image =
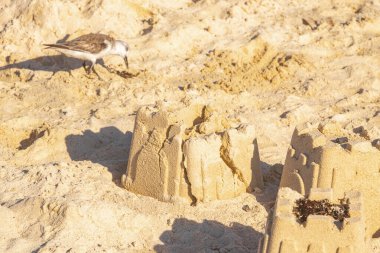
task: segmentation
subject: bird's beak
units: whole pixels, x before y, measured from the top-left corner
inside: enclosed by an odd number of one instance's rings
[[[126,66],[127,70],[129,68],[128,61],[127,55],[126,57],[125,55],[124,59]]]

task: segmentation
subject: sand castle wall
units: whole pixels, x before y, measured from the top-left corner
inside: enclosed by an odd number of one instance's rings
[[[139,110],[136,117],[131,149],[126,173],[122,178],[123,185],[129,190],[136,193],[156,198],[163,201],[207,202],[212,200],[233,198],[246,191],[251,191],[256,187],[263,188],[263,181],[260,168],[260,162],[254,127],[250,125],[240,125],[236,127],[231,127],[228,120],[213,113],[210,107],[198,105],[193,105],[185,108],[153,107],[144,107]]]
[[[258,253],[342,253],[350,253],[365,252],[365,232],[364,219],[362,207],[362,198],[360,192],[353,192],[345,193],[345,197],[349,199],[350,218],[344,218],[343,222],[335,221],[332,216],[314,215],[309,215],[304,225],[299,223],[293,213],[293,208],[298,195],[284,197],[284,191],[289,190],[284,188],[280,188],[274,211],[272,224],[267,234],[265,234],[260,244]],[[320,200],[325,199],[332,200],[337,199],[332,189],[311,188],[309,198],[312,200]]]
[[[376,126],[361,127],[357,128],[352,131],[346,131],[336,124],[331,123],[317,127],[313,127],[309,125],[298,126],[295,130],[292,139],[287,155],[281,180],[280,187],[289,187],[306,196],[309,194],[312,188],[330,188],[334,189],[334,196],[341,199],[346,191],[356,190],[361,192],[363,196],[365,217],[367,217],[366,226],[366,234],[367,238],[377,237],[380,230],[380,191],[379,187],[380,183],[380,142],[377,135]]]

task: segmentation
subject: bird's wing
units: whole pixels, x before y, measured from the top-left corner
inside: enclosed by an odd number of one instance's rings
[[[103,50],[108,47],[110,43],[113,43],[114,39],[111,37],[107,35],[101,34],[96,34],[90,33],[92,34],[87,34],[79,37],[73,40],[62,43],[52,44],[44,44],[49,47],[53,47],[65,49],[77,51],[93,53],[97,53]]]

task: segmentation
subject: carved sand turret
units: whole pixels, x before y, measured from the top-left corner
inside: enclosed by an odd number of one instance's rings
[[[334,220],[332,216],[314,215],[309,215],[305,223],[301,224],[293,213],[293,209],[296,204],[297,196],[283,197],[285,191],[290,189],[280,188],[274,211],[272,223],[260,244],[258,253],[352,253],[365,252],[365,229],[361,194],[358,192],[353,192],[345,193],[345,197],[349,200],[349,209],[350,217],[340,221]],[[333,201],[336,197],[332,189],[311,188],[309,199],[314,200],[319,200],[326,199]]]
[[[263,188],[263,181],[261,173],[259,156],[254,127],[250,125],[240,125],[232,128],[229,121],[213,112],[209,106],[192,105],[184,108],[165,106],[159,107],[143,107],[137,112],[132,143],[126,174],[122,178],[123,185],[129,190],[136,193],[156,198],[162,201],[206,202],[211,200],[232,198],[246,191],[251,191],[256,187]]]
[[[350,131],[343,129],[338,125],[330,122],[329,124],[313,127],[309,125],[298,126],[295,130],[291,142],[291,146],[288,151],[281,180],[280,187],[289,187],[307,196],[312,188],[333,188],[336,198],[342,198],[346,191],[356,190],[361,192],[363,196],[365,217],[367,217],[366,226],[366,234],[367,238],[376,237],[376,233],[380,230],[380,159],[380,142],[378,133],[376,126],[370,127],[360,127]]]

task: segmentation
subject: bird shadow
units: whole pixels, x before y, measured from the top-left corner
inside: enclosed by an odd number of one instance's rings
[[[183,253],[202,252],[234,252],[238,253],[253,252],[257,252],[262,233],[257,231],[250,226],[246,226],[236,222],[231,223],[231,226],[227,226],[219,222],[211,220],[205,220],[201,223],[183,218],[178,218],[173,221],[172,230],[164,231],[159,237],[162,243],[154,246],[154,250],[159,253],[174,253],[179,252]]]
[[[61,54],[61,55],[46,56],[42,56],[27,60],[9,64],[4,66],[0,66],[0,71],[16,69],[15,75],[20,75],[19,69],[20,70],[43,71],[52,73],[52,76],[59,72],[68,72],[71,76],[71,71],[81,68],[83,68],[83,61],[75,58],[66,56]],[[103,59],[100,59],[96,62],[105,69],[111,74],[115,74],[125,79],[132,78],[138,76],[140,72],[133,73],[126,71],[122,71],[116,70],[110,67],[106,66]],[[8,56],[5,61],[10,62],[10,58]],[[85,72],[84,68],[83,70],[84,74]]]
[[[54,74],[60,71],[70,72],[76,69],[83,67],[83,60],[75,59],[77,58],[70,57],[60,54],[61,55],[42,56],[27,60],[14,63],[10,63],[10,58],[6,56],[6,60],[9,64],[4,66],[0,66],[0,71],[11,69],[16,69],[20,70],[25,69],[35,71],[42,71],[51,72]],[[98,59],[98,63],[106,69],[103,59],[99,60]]]
[[[44,71],[47,72],[51,72],[53,77],[57,72],[68,72],[71,76],[71,71],[78,69],[83,67],[83,60],[67,56],[62,54],[47,56],[42,56],[22,61],[11,63],[11,57],[7,55],[6,59],[7,65],[3,66],[0,66],[0,71],[14,69],[18,70],[14,73],[19,76],[20,74],[19,70]],[[139,75],[139,72],[135,73],[130,73],[126,71],[118,71],[106,66],[103,59],[98,59],[97,63],[111,73],[119,76],[126,79],[135,77]],[[56,43],[62,43],[66,42],[71,35],[67,33],[63,38],[56,41]]]
[[[84,61],[72,57],[68,57],[62,54],[47,56],[42,56],[17,62],[11,63],[11,57],[7,55],[6,59],[7,65],[3,66],[0,66],[0,71],[11,69],[16,69],[20,70],[25,69],[35,71],[42,71],[51,72],[54,74],[60,71],[71,72],[71,71],[82,67]],[[66,42],[70,35],[71,34],[66,34],[63,38],[56,41],[56,43],[61,43]]]
[[[82,134],[76,135],[74,134],[66,136],[65,141],[67,150],[71,159],[75,161],[89,161],[100,164],[108,169],[108,171],[112,174],[112,178],[115,183],[119,185],[121,176],[126,170],[132,138],[132,132],[128,131],[124,133],[114,126],[101,128],[98,133],[90,130],[85,130]]]

